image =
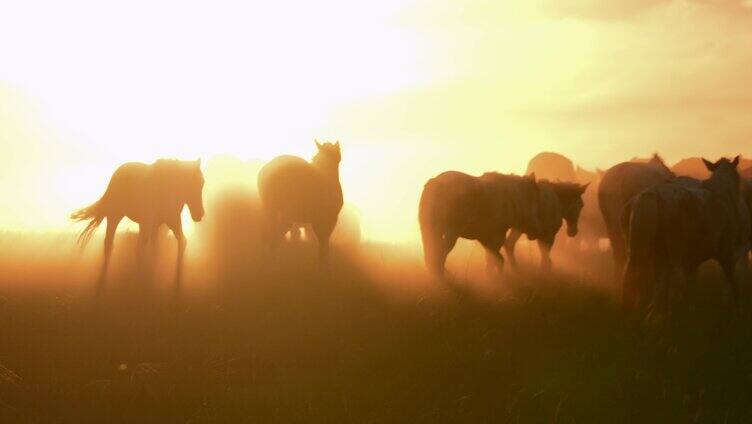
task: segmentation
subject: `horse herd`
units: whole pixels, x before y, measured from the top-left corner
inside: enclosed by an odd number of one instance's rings
[[[479,241],[486,251],[488,273],[500,274],[504,263],[503,249],[510,264],[515,267],[514,245],[523,234],[539,244],[543,270],[551,270],[550,251],[563,224],[568,235],[592,244],[608,237],[619,278],[623,280],[623,303],[627,308],[642,308],[652,304],[667,309],[670,294],[692,283],[701,262],[715,258],[725,273],[734,299],[748,276],[748,256],[752,239],[752,162],[722,158],[713,163],[704,159],[683,160],[671,170],[657,154],[648,160],[633,159],[602,171],[590,172],[574,166],[570,160],[556,153],[543,153],[530,160],[527,174],[522,176],[489,172],[477,177],[451,170],[428,180],[422,191],[418,214],[426,267],[435,277],[443,278],[446,259],[460,237]],[[103,196],[97,202],[70,215],[74,221],[89,221],[78,239],[85,243],[105,219],[107,223],[99,288],[104,284],[118,224],[125,216],[139,224],[139,253],[153,237],[162,224],[169,226],[178,241],[176,280],[180,281],[182,260],[186,244],[180,214],[186,204],[194,221],[199,222],[204,214],[202,195],[204,180],[199,161],[157,160],[154,164],[126,163],[115,171]],[[273,251],[288,232],[297,230],[301,225],[309,225],[318,240],[321,264],[327,264],[330,238],[343,205],[343,195],[339,177],[340,143],[316,143],[317,153],[310,162],[295,156],[280,156],[267,163],[258,174],[257,185],[265,222],[264,236]]]
[[[532,159],[525,177],[488,173],[475,177],[452,171],[441,174],[426,183],[421,197],[419,214],[426,266],[436,276],[443,277],[446,258],[460,237],[479,241],[486,251],[488,271],[494,273],[501,269],[503,258],[499,251],[503,245],[508,260],[515,267],[514,246],[522,233],[539,243],[544,271],[551,269],[550,250],[562,225],[566,224],[568,237],[576,237],[583,226],[586,230],[582,241],[592,243],[601,237],[608,238],[618,274],[623,283],[623,303],[626,308],[656,307],[663,311],[668,310],[670,293],[682,291],[694,281],[701,263],[713,258],[721,265],[735,303],[741,286],[748,278],[748,257],[752,240],[750,229],[752,222],[752,163],[736,157],[732,160],[722,158],[715,162],[697,158],[680,161],[675,171],[669,168],[657,154],[645,161],[636,159],[618,164],[607,170],[593,173],[574,167],[569,159],[555,153],[543,153]],[[550,179],[535,179],[538,171]]]

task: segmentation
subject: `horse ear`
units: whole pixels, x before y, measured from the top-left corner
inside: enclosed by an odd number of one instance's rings
[[[340,147],[340,143],[338,139],[335,143],[335,146],[338,150]]]
[[[535,172],[533,172],[529,174],[528,177],[529,178],[534,182],[536,181],[536,177]]]
[[[708,170],[712,172],[715,168],[717,166],[713,163],[704,158],[702,158],[703,163]]]
[[[319,143],[317,139],[314,140],[316,145],[319,150],[323,147],[322,144]]]
[[[588,183],[579,186],[579,193],[582,194],[586,191],[588,187],[591,183],[588,182]]]
[[[737,155],[733,160],[731,163],[735,166],[734,167],[738,166],[740,159],[740,155]]]

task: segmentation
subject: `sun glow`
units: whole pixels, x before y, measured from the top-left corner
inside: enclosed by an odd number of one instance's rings
[[[558,151],[591,169],[660,150],[669,161],[692,155],[718,156],[742,151],[748,146],[750,101],[737,90],[748,85],[750,12],[735,2],[658,1],[654,2],[558,2],[389,0],[369,3],[342,0],[257,2],[217,2],[137,1],[119,5],[83,0],[60,2],[33,0],[0,4],[0,145],[3,149],[3,166],[0,170],[0,229],[74,229],[67,219],[69,212],[99,198],[116,166],[129,161],[151,162],[160,157],[209,160],[228,154],[242,161],[266,160],[283,153],[311,158],[314,138],[341,141],[343,147],[342,182],[346,200],[361,211],[364,236],[386,241],[415,240],[417,203],[424,181],[443,170],[523,172],[527,160],[541,150]],[[713,143],[707,141],[711,124]],[[215,181],[214,188],[230,180]]]

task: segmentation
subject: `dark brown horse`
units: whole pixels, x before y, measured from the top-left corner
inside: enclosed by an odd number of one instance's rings
[[[738,297],[740,285],[747,279],[747,258],[750,242],[750,220],[748,206],[741,193],[741,181],[736,168],[739,162],[739,156],[732,161],[723,158],[714,163],[703,160],[711,174],[709,178],[701,182],[685,177],[658,184],[637,195],[625,208],[622,223],[628,244],[628,260],[624,275],[623,294],[625,307],[645,306],[652,297],[665,312],[668,306],[668,296],[674,280],[678,278],[682,287],[692,280],[700,263],[710,259],[717,259],[725,274],[735,302]]]
[[[617,278],[622,275],[626,259],[626,244],[620,223],[622,212],[626,204],[635,196],[644,190],[656,184],[673,179],[674,175],[666,166],[663,161],[658,155],[654,155],[648,162],[637,162],[633,161],[617,164],[605,172],[598,188],[598,203],[611,244]]]
[[[543,180],[538,182],[539,192],[539,200],[538,211],[540,218],[541,231],[537,240],[541,254],[541,265],[544,271],[550,271],[552,266],[550,254],[554,241],[564,221],[567,226],[567,235],[574,238],[578,233],[578,222],[584,205],[582,196],[588,186],[575,183],[553,182]],[[504,245],[507,258],[513,267],[517,267],[514,253],[515,245],[524,232],[513,228],[510,233]]]
[[[533,239],[539,235],[541,230],[538,209],[538,188],[534,175],[524,177],[494,173],[487,173],[477,177],[454,171],[447,171],[426,182],[420,199],[419,210],[419,219],[426,265],[430,272],[439,277],[443,276],[446,258],[453,248],[458,238],[478,240],[487,252],[487,271],[501,271],[503,261],[500,251],[509,228],[516,228],[526,233]]]
[[[127,163],[119,167],[113,174],[104,195],[95,203],[72,214],[71,219],[75,221],[90,221],[79,237],[79,241],[85,244],[89,240],[103,220],[107,219],[107,225],[104,243],[104,260],[99,279],[99,288],[103,286],[109,264],[116,230],[121,220],[126,217],[139,224],[139,238],[138,245],[140,253],[162,224],[167,225],[172,231],[178,242],[176,281],[180,283],[183,257],[186,245],[186,240],[182,230],[181,211],[187,204],[194,222],[199,222],[204,214],[203,200],[202,196],[204,180],[199,161],[162,160],[151,164],[137,163]]]
[[[292,229],[299,231],[299,224],[310,224],[319,243],[319,253],[322,265],[327,263],[330,237],[337,223],[339,214],[343,205],[343,195],[339,178],[339,166],[341,159],[341,152],[339,142],[321,144],[316,141],[318,152],[310,162],[295,156],[280,156],[272,160],[261,169],[258,176],[258,188],[262,206],[267,224],[267,238],[274,249],[286,233]]]

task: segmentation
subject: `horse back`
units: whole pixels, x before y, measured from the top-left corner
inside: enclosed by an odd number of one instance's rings
[[[627,203],[639,193],[657,184],[670,180],[673,176],[668,172],[658,167],[646,163],[624,162],[609,169],[604,175],[598,188],[598,203],[606,225],[615,226],[619,219],[622,210]]]
[[[483,190],[479,178],[455,171],[447,171],[433,178],[426,183],[421,199],[420,210],[421,222],[432,221],[434,225],[444,230],[450,230],[464,237],[473,238],[471,233],[479,231],[475,227],[483,225],[488,207],[487,200],[483,195]]]
[[[110,211],[115,214],[126,216],[135,222],[142,223],[148,221],[163,222],[179,214],[182,204],[179,191],[177,189],[179,176],[169,169],[164,169],[154,164],[148,164],[136,162],[131,162],[122,165],[114,172],[105,195]]]
[[[320,219],[336,218],[343,205],[343,197],[339,180],[325,175],[320,170],[301,158],[293,156],[281,156],[274,159],[264,166],[259,173],[258,180],[258,189],[263,206],[268,210],[283,214],[294,221],[311,222]]]

